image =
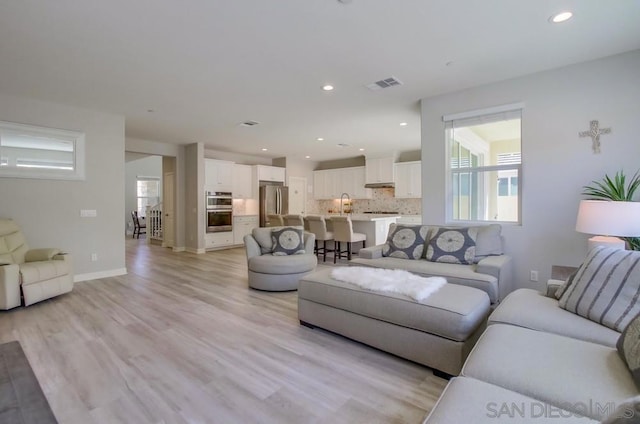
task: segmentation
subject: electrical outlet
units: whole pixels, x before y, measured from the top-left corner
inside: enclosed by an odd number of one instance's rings
[[[538,271],[536,270],[531,270],[530,273],[530,281],[535,282],[539,281],[538,280]]]
[[[98,260],[98,256],[97,253],[91,253],[91,261],[95,262],[96,261]]]

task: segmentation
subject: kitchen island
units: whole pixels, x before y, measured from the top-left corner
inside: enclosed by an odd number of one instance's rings
[[[366,234],[367,239],[364,246],[369,247],[385,243],[388,233],[390,225],[396,222],[400,215],[376,214],[348,214],[353,224],[353,231],[356,232]],[[330,217],[339,215],[326,215],[325,218],[326,219],[328,228],[331,228]],[[354,246],[357,250],[357,246]]]

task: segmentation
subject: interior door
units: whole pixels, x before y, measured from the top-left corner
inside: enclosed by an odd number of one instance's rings
[[[307,184],[307,179],[304,177],[289,177],[289,214],[306,214]]]
[[[175,204],[174,200],[175,192],[174,190],[175,186],[175,174],[172,172],[168,172],[163,174],[163,216],[163,246],[173,248],[175,244],[174,236],[175,232],[175,212],[174,214]]]

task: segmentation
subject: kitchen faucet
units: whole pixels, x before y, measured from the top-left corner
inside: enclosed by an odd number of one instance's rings
[[[346,195],[347,200],[348,198],[349,205],[351,205],[351,200],[349,194],[345,192],[346,193],[342,193],[340,199],[340,216],[344,215],[343,214],[343,200]]]

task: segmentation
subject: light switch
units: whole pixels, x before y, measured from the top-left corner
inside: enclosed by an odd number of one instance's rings
[[[80,210],[80,217],[96,217],[97,215],[97,211],[95,210],[86,210],[82,209],[84,210]]]

